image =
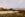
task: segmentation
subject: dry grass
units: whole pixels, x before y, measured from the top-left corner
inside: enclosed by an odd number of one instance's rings
[[[25,11],[22,10],[22,12],[20,9],[18,13],[11,13],[13,14],[9,13],[5,14],[0,14],[0,17],[25,17]]]
[[[0,14],[0,17],[25,17],[25,15],[21,13],[17,14],[19,13],[11,13],[13,14],[8,13],[6,14]]]

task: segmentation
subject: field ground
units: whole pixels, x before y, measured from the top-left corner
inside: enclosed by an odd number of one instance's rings
[[[25,17],[25,14],[21,13],[18,13],[18,11],[0,11],[0,17]]]
[[[17,12],[19,11],[0,11],[0,14],[12,13]]]

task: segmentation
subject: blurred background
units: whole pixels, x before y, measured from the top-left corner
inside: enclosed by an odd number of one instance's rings
[[[0,17],[25,17],[25,0],[0,0]]]

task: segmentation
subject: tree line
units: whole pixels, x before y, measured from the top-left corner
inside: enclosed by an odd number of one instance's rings
[[[17,11],[12,8],[8,9],[0,8],[0,11]]]

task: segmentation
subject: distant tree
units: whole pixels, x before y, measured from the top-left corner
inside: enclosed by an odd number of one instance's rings
[[[1,8],[3,11],[7,11],[7,9]]]
[[[17,10],[12,10],[15,11]]]
[[[14,9],[11,8],[8,10],[12,11]]]
[[[3,9],[4,8],[1,8],[1,12]]]

